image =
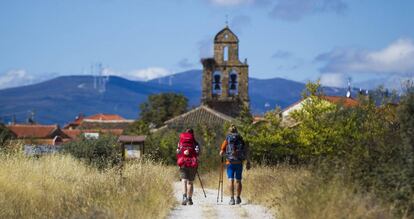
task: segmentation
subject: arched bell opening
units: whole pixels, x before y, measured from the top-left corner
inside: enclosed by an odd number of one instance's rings
[[[215,95],[221,95],[222,93],[222,73],[220,71],[216,71],[213,73],[212,88],[212,94]]]
[[[229,95],[232,96],[238,95],[238,73],[234,69],[230,72],[229,77]]]

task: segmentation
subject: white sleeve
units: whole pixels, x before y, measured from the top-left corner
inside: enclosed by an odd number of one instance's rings
[[[199,145],[198,143],[195,147],[195,150],[197,154],[199,154],[201,150],[200,146]]]
[[[178,141],[177,146],[176,153],[178,154],[180,151],[180,146]]]

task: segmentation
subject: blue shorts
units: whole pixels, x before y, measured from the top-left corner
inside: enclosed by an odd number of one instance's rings
[[[242,178],[243,164],[239,163],[241,164],[228,164],[227,167],[227,175],[229,180],[234,180],[234,179],[238,180],[242,180]]]

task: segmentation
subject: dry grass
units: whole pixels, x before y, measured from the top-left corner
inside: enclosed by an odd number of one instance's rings
[[[363,218],[393,218],[390,213],[390,209],[383,206],[376,200],[368,195],[364,195],[357,193],[354,187],[346,184],[340,180],[333,180],[328,182],[324,182],[309,171],[305,169],[281,166],[277,167],[257,167],[243,173],[243,191],[242,195],[255,203],[259,203],[269,208],[273,214],[280,219],[318,219],[322,218],[327,219],[348,218],[352,219]],[[218,183],[218,171],[203,174],[203,182],[210,188],[217,189]],[[227,185],[227,180],[225,174],[224,184]]]
[[[172,169],[164,166],[151,163],[130,163],[125,166],[122,177],[117,170],[98,171],[68,156],[48,156],[38,159],[31,159],[17,156],[0,156],[0,218],[162,218],[166,216],[175,202],[171,185],[174,175]]]
[[[325,182],[305,169],[287,167],[283,166],[281,167],[262,167],[246,172],[246,179],[244,185],[245,190],[245,195],[252,199],[268,206],[276,214],[281,218],[324,218],[328,219],[345,218],[391,218],[389,210],[384,208],[370,196],[356,193],[356,189],[351,185],[347,185],[340,180],[333,180]]]

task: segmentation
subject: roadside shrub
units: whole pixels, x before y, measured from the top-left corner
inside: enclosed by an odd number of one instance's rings
[[[64,144],[62,149],[64,153],[67,153],[83,161],[100,169],[111,167],[117,164],[121,161],[121,150],[116,137],[111,135],[102,135],[98,138],[87,138],[82,136],[78,140]]]
[[[145,143],[145,157],[149,158],[156,161],[156,162],[160,162],[164,163],[168,165],[174,165],[176,162],[176,153],[177,145],[179,138],[179,134],[176,130],[170,129],[165,129],[149,135]]]
[[[6,127],[4,124],[0,123],[0,151],[2,151],[6,150],[8,145],[8,141],[12,138],[12,133]]]
[[[266,112],[263,119],[255,122],[252,115],[248,107],[244,107],[240,115],[235,122],[239,132],[243,138],[249,151],[250,159],[258,164],[265,165],[275,165],[281,163],[288,163],[297,164],[299,163],[298,156],[297,132],[293,129],[283,124],[282,125],[281,109],[279,108]]]

